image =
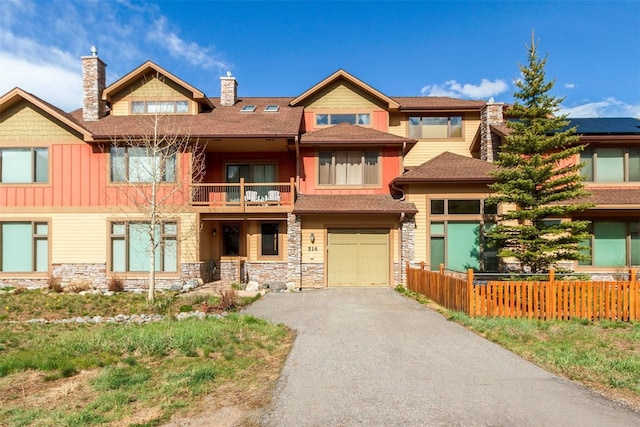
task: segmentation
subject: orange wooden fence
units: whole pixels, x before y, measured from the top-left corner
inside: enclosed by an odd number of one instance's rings
[[[632,321],[640,320],[640,284],[637,279],[635,270],[631,270],[629,281],[556,281],[552,270],[549,275],[549,281],[490,281],[485,284],[473,284],[473,271],[469,270],[465,278],[458,278],[445,274],[442,269],[438,272],[425,270],[423,263],[420,268],[410,268],[407,264],[407,288],[424,295],[446,308],[464,312],[472,316],[523,318],[546,320],[553,319],[567,320],[575,318],[594,320],[609,320]]]

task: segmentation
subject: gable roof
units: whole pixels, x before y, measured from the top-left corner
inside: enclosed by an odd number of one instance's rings
[[[496,165],[482,160],[463,156],[449,152],[444,152],[412,170],[393,180],[393,184],[423,183],[434,182],[468,182],[489,183],[493,182],[493,178],[489,174],[490,171],[497,169]]]
[[[300,139],[301,144],[334,143],[371,144],[371,143],[390,144],[402,144],[404,143],[415,144],[417,140],[403,137],[349,123],[342,123],[337,125],[331,126],[307,133],[302,135]]]
[[[169,79],[191,93],[191,97],[197,102],[212,107],[211,101],[203,92],[187,83],[183,80],[177,77],[158,65],[151,61],[147,61],[121,78],[104,89],[102,96],[102,100],[111,101],[112,96],[123,88],[141,78],[149,72],[153,71]]]
[[[265,138],[293,138],[298,136],[303,116],[303,107],[288,107],[289,98],[241,98],[234,106],[221,106],[218,99],[210,99],[214,109],[194,115],[172,115],[167,114],[162,122],[168,126],[165,131],[172,134],[183,133],[192,137],[211,138],[244,138],[248,137]],[[134,136],[149,133],[148,120],[151,115],[106,116],[98,121],[90,122],[82,122],[82,110],[80,109],[71,113],[94,133],[96,139],[109,139],[116,135],[126,134]],[[252,112],[240,112],[243,105],[253,105],[257,108]],[[281,106],[277,112],[263,111],[267,105],[276,105]]]
[[[0,113],[7,108],[23,100],[37,107],[69,127],[82,135],[85,141],[90,141],[93,139],[90,130],[75,119],[72,115],[67,113],[47,102],[36,96],[17,87],[8,92],[0,98]]]
[[[394,214],[405,213],[414,214],[418,212],[414,204],[399,199],[395,199],[390,195],[364,195],[360,194],[338,195],[304,195],[300,194],[295,203],[293,212],[297,214],[306,213],[350,213],[371,214],[369,213],[386,214]]]
[[[448,97],[426,96],[422,96],[420,97],[394,97],[393,99],[398,102],[400,111],[418,111],[422,110],[441,111],[439,110],[448,111],[454,110],[459,111],[479,111],[486,105],[486,101],[478,100],[467,100]]]
[[[340,69],[335,72],[300,95],[292,100],[290,103],[291,106],[295,106],[311,96],[322,90],[332,83],[341,79],[345,80],[383,102],[383,103],[387,104],[387,109],[394,110],[399,108],[399,104],[392,98],[391,98],[342,69]]]

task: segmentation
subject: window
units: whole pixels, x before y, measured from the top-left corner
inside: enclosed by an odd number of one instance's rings
[[[379,183],[379,152],[375,151],[338,151],[334,152],[319,152],[318,185],[375,185]]]
[[[269,104],[271,105],[267,105],[264,109],[265,112],[278,112],[279,110],[279,106],[277,105]]]
[[[176,154],[158,153],[154,156],[151,149],[144,147],[135,147],[111,146],[111,169],[110,176],[112,182],[133,182],[144,183],[156,181],[157,182],[176,182]]]
[[[431,215],[476,215],[485,214],[489,215],[496,214],[497,210],[495,205],[487,206],[484,200],[476,199],[451,199],[447,200],[443,199],[432,199],[430,202],[430,211]],[[481,205],[483,209],[481,212]]]
[[[431,116],[424,117],[409,117],[409,138],[462,138],[462,117],[460,116],[441,117]]]
[[[345,123],[360,125],[370,125],[370,113],[355,113],[353,114],[316,114],[316,125],[321,126],[335,125]]]
[[[48,183],[48,148],[0,148],[0,182],[5,183]]]
[[[0,271],[13,273],[24,272],[47,272],[49,269],[49,247],[48,243],[49,237],[49,226],[47,222],[33,222],[26,221],[22,222],[4,222],[0,223]]]
[[[242,112],[253,112],[256,110],[256,106],[254,105],[245,105],[239,110]]]
[[[594,221],[591,225],[591,238],[581,244],[584,252],[592,256],[590,261],[580,261],[579,265],[586,266],[609,267],[623,267],[633,265],[635,266],[640,265],[640,221],[632,221],[628,222],[620,221]]]
[[[112,222],[111,227],[111,272],[149,272],[149,250],[151,242],[151,231],[149,222]],[[159,272],[177,272],[177,224],[173,222],[165,222],[155,227],[153,231],[155,243],[159,243],[155,249],[155,270]]]
[[[261,256],[279,256],[279,223],[261,223]]]
[[[159,113],[189,113],[189,106],[188,101],[134,101],[131,103],[132,109],[132,113],[137,114],[141,114],[148,113],[152,114]]]
[[[585,180],[589,182],[612,183],[625,182],[636,182],[640,181],[640,148],[587,148],[580,154],[580,161],[585,164],[581,171],[581,173]]]
[[[435,221],[430,223],[430,265],[432,270],[437,270],[440,264],[444,264],[447,269],[463,272],[469,269],[487,271],[497,271],[498,265],[497,251],[486,244],[485,236],[487,231],[495,225],[491,223],[482,223],[478,221]]]
[[[222,228],[222,256],[236,256],[240,255],[240,240],[241,228],[239,224],[225,224]]]

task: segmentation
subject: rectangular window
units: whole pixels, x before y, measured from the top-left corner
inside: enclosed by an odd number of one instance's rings
[[[581,171],[581,174],[587,182],[609,183],[630,182],[640,182],[640,149],[634,148],[586,148],[580,155],[580,161],[585,164]]]
[[[431,215],[479,215],[482,213],[487,214],[496,214],[496,206],[489,207],[485,206],[485,211],[481,212],[481,205],[484,205],[484,200],[478,199],[451,199],[447,200],[443,199],[432,199],[430,202],[430,211]]]
[[[185,100],[181,101],[135,101],[131,102],[131,112],[134,114],[146,114],[144,113],[154,114],[158,113],[165,114],[188,113],[189,109],[189,105],[188,101]]]
[[[0,271],[5,272],[47,272],[49,269],[49,227],[47,222],[2,222],[0,225]]]
[[[484,236],[495,224],[491,223],[483,224],[479,221],[447,221],[443,222],[430,222],[430,261],[432,270],[437,269],[443,263],[447,269],[464,272],[468,269],[480,270],[482,265],[484,271],[497,271],[498,264],[497,249],[487,246]]]
[[[110,151],[111,155],[111,173],[110,171],[111,182],[124,182],[139,183],[160,182],[176,182],[176,154],[158,153],[154,156],[151,149],[144,147],[134,147],[112,146]]]
[[[48,154],[48,148],[0,148],[0,182],[5,183],[47,183],[49,163]]]
[[[462,138],[462,116],[417,116],[408,118],[409,138],[437,139],[456,138]]]
[[[319,185],[338,185],[342,186],[353,185],[375,185],[379,183],[379,152],[373,151],[337,151],[335,152],[319,152],[318,180]]]
[[[279,255],[279,223],[261,223],[261,256],[275,256]]]
[[[626,221],[594,221],[591,225],[591,238],[581,243],[580,245],[585,253],[591,255],[591,260],[578,262],[582,266],[615,267],[623,267],[640,265],[640,222],[636,221],[624,222]]]
[[[351,114],[316,114],[316,125],[319,126],[335,125],[343,123],[347,123],[357,125],[361,125],[366,126],[370,125],[370,113],[353,113]]]
[[[149,272],[149,253],[151,249],[152,237],[155,244],[155,271],[160,272],[177,272],[177,224],[173,222],[166,222],[158,225],[152,230],[149,222],[112,222],[111,227],[111,272]]]

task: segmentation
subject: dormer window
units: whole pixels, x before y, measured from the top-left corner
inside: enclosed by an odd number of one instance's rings
[[[277,105],[269,104],[271,105],[267,105],[264,110],[266,112],[275,112],[279,111],[279,106]]]
[[[174,114],[189,113],[189,108],[188,101],[133,101],[131,104],[133,114],[154,114],[158,113],[167,114]]]
[[[353,114],[316,114],[316,125],[321,126],[338,125],[336,124],[346,123],[366,126],[370,125],[370,113],[355,113]]]
[[[256,110],[256,106],[254,105],[246,105],[241,108],[240,112],[253,112]]]

